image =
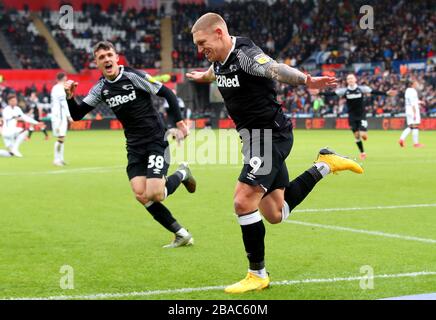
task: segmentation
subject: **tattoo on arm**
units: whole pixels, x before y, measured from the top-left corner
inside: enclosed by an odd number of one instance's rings
[[[307,76],[299,70],[292,68],[285,64],[281,63],[271,63],[267,68],[266,72],[266,76],[271,79],[274,80],[292,85],[305,85]]]

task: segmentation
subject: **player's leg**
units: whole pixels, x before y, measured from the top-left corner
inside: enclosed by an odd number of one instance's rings
[[[44,135],[44,139],[47,140],[49,139],[49,136],[47,131],[47,127],[45,124],[42,128],[41,126],[40,129],[43,133]],[[37,121],[39,121],[38,119]]]
[[[11,149],[12,154],[17,157],[21,157],[24,156],[20,153],[19,148],[21,144],[25,141],[28,136],[28,131],[23,129],[24,128],[16,128],[15,134],[15,138],[16,137],[13,145]]]
[[[33,133],[35,129],[33,125],[30,125],[28,131],[29,131],[28,135],[28,139],[30,140]]]
[[[265,247],[264,243],[265,233],[265,227],[260,213],[258,208],[265,191],[262,187],[252,185],[239,181],[236,186],[234,197],[234,209],[241,228],[243,241],[249,264],[249,269],[246,278],[236,283],[225,288],[225,293],[241,293],[254,290],[261,290],[268,287],[270,280],[266,271],[264,258],[265,254]]]
[[[414,122],[413,115],[414,114],[406,114],[406,118],[407,126],[403,131],[398,142],[401,147],[405,147],[405,140],[407,137],[412,131],[412,127]]]
[[[326,149],[321,149],[316,160],[314,165],[296,178],[288,183],[287,187],[283,191],[281,187],[284,183],[278,180],[273,187],[273,191],[265,196],[261,201],[259,206],[262,213],[269,222],[275,224],[285,221],[294,208],[302,202],[310,193],[318,182],[329,173],[348,170],[358,173],[363,173],[363,169],[354,161],[339,155],[333,151]],[[284,162],[283,169],[283,173],[276,178],[280,180],[282,176],[287,176],[287,170]]]
[[[0,157],[12,157],[13,155],[13,153],[11,151],[13,145],[15,140],[15,138],[14,136],[7,133],[3,132],[3,136],[4,144],[6,148],[6,150],[0,150]]]
[[[168,208],[161,203],[166,197],[174,192],[181,183],[187,182],[189,178],[193,178],[187,166],[180,166],[178,170],[167,179],[165,179],[170,163],[168,153],[166,158],[165,156],[166,151],[168,147],[168,143],[152,143],[147,148],[147,162],[146,174],[147,178],[145,196],[149,201],[146,205],[147,209],[153,216],[157,220],[161,223],[165,223],[166,228],[175,234],[175,239],[169,244],[163,247],[168,248],[174,248],[193,244],[194,240],[191,234],[182,226],[178,222],[172,215]]]
[[[64,146],[65,137],[63,136],[57,135],[56,138],[56,140],[54,144],[54,160],[53,164],[57,166],[64,166],[65,164],[63,160],[63,156]]]
[[[59,137],[58,141],[60,142],[59,155],[59,159],[62,164],[62,165],[66,165],[66,163],[64,157],[65,143],[68,127],[68,123],[67,119],[63,119],[65,120],[62,120],[59,129]]]
[[[416,148],[420,148],[425,146],[419,142],[419,123],[416,124],[414,124],[412,128],[412,136],[415,149]]]
[[[267,221],[272,224],[276,224],[280,223],[284,221],[288,218],[290,212],[288,204],[284,200],[284,188],[279,188],[281,189],[276,189],[264,196],[260,202],[259,207],[260,211]]]

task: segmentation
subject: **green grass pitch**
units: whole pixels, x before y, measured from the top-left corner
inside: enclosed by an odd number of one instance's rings
[[[41,297],[57,297],[62,296],[108,298],[104,294],[118,294],[111,298],[134,299],[373,299],[405,295],[436,292],[436,132],[421,132],[421,140],[427,147],[418,150],[411,147],[411,136],[406,149],[398,147],[399,131],[371,131],[365,145],[368,156],[364,163],[364,176],[346,172],[329,176],[320,182],[289,220],[296,223],[266,224],[266,264],[274,283],[268,290],[240,295],[226,295],[220,287],[233,283],[246,276],[247,264],[240,232],[232,207],[233,190],[240,170],[240,165],[192,164],[191,168],[198,181],[197,193],[189,195],[183,186],[165,202],[177,219],[194,234],[195,246],[170,250],[161,247],[172,240],[172,235],[155,222],[144,208],[134,200],[125,172],[126,158],[122,131],[94,131],[90,132],[69,132],[65,149],[68,166],[62,169],[52,166],[53,138],[46,142],[38,132],[20,148],[25,157],[21,159],[0,158],[0,298]],[[287,160],[290,176],[294,178],[311,165],[320,147],[328,146],[340,153],[355,157],[359,156],[350,131],[310,131],[296,130],[293,150]],[[66,290],[60,288],[60,281],[64,274],[59,271],[66,264],[74,269],[74,289]],[[371,266],[375,276],[372,288],[361,289],[359,278],[368,274],[360,272],[362,266]],[[337,211],[304,211],[304,209],[324,209],[343,208]],[[190,137],[185,144],[194,143]]]

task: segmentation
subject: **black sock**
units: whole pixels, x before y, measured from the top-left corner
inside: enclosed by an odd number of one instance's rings
[[[364,152],[363,143],[361,140],[357,140],[359,141],[356,141],[356,143],[361,153],[362,153]]]
[[[162,203],[158,202],[154,202],[146,208],[150,213],[156,221],[157,221],[164,227],[171,232],[175,233],[181,229],[182,227],[175,219],[171,214],[170,212]]]
[[[265,266],[264,258],[265,252],[265,247],[264,243],[265,233],[266,233],[264,224],[262,220],[251,224],[245,225],[241,225],[243,241],[248,260],[249,260],[249,268],[252,270],[262,270]]]
[[[168,177],[167,178],[166,184],[167,192],[167,196],[168,196],[175,192],[176,189],[178,188],[182,181],[183,176],[181,172],[176,171],[175,173]]]
[[[33,130],[29,130],[28,135],[29,140],[30,139],[33,133]]]
[[[42,130],[44,135],[47,137],[48,135],[47,131],[48,130],[44,129]]]
[[[285,188],[284,199],[288,204],[291,211],[299,204],[303,201],[312,190],[318,181],[322,180],[322,176],[316,167],[312,167],[304,172],[299,176],[289,183],[288,187]]]

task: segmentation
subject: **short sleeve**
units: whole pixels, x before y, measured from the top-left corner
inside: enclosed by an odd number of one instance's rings
[[[83,100],[83,102],[92,107],[95,107],[102,101],[101,96],[101,90],[103,86],[103,81],[99,81],[97,84],[92,87],[88,94]]]
[[[362,92],[363,93],[371,93],[373,91],[369,86],[363,85],[361,86],[359,86],[359,88]]]
[[[159,90],[161,89],[162,85],[162,83],[156,80],[151,76],[147,73],[140,70],[135,70],[133,71],[125,71],[125,75],[130,79],[134,86],[138,89],[143,90],[151,94],[156,95]]]
[[[339,96],[344,96],[346,92],[347,89],[345,88],[339,88],[335,90],[335,94]]]
[[[237,57],[242,69],[247,73],[255,76],[266,77],[266,72],[269,66],[273,63],[275,63],[275,61],[261,50],[261,49],[253,44],[252,46],[244,47],[240,49],[237,53]]]

